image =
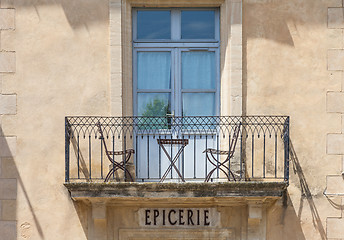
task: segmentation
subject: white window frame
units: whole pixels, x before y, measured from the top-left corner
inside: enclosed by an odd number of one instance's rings
[[[200,93],[215,92],[215,107],[214,115],[220,115],[220,51],[220,23],[219,8],[136,8],[132,9],[133,43],[133,59],[132,63],[133,73],[133,112],[136,117],[138,113],[138,99],[137,95],[141,92],[147,92],[152,93],[157,92],[161,93],[166,92],[171,92],[171,111],[175,110],[175,116],[182,116],[182,98],[181,94],[184,92],[194,92]],[[137,53],[141,51],[157,51],[162,52],[167,51],[171,52],[172,73],[171,78],[171,90],[160,90],[156,89],[152,90],[139,90],[137,87]],[[215,63],[216,69],[215,90],[201,89],[183,90],[181,86],[181,51],[215,51]],[[215,10],[215,39],[181,39],[181,10]],[[159,39],[155,40],[143,39],[137,39],[137,11],[146,11],[159,10],[171,10],[171,39]]]

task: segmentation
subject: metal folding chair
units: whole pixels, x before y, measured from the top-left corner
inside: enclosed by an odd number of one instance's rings
[[[211,178],[212,175],[217,169],[222,171],[226,176],[229,182],[230,180],[230,176],[232,176],[233,180],[236,181],[235,177],[233,173],[230,169],[230,160],[233,156],[235,152],[237,141],[239,136],[240,130],[242,124],[240,123],[235,127],[232,138],[230,140],[230,147],[229,151],[217,150],[212,148],[208,148],[202,153],[206,153],[207,160],[211,163],[214,167],[208,174],[205,179],[205,182],[208,182]],[[227,158],[222,162],[214,156],[218,156],[219,155],[227,155]],[[228,163],[228,166],[225,165]]]
[[[112,168],[111,168],[106,176],[104,182],[107,182],[110,178],[112,174],[113,174],[118,170],[122,170],[124,173],[128,175],[131,181],[133,181],[133,178],[129,171],[126,167],[126,164],[129,162],[131,155],[135,153],[135,149],[127,149],[123,151],[109,151],[106,144],[101,126],[102,125],[98,122],[96,125],[100,134],[99,140],[100,139],[104,147],[106,155],[109,160],[112,164]],[[114,157],[117,156],[122,156],[124,155],[125,156],[121,161],[117,162]]]

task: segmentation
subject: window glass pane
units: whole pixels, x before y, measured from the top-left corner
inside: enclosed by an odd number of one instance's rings
[[[137,38],[140,39],[170,39],[171,37],[171,15],[170,11],[137,11]]]
[[[138,52],[138,58],[137,56],[138,66],[137,73],[138,85],[138,89],[171,89],[171,52]]]
[[[171,108],[170,93],[138,93],[138,115],[141,116],[166,116],[166,114],[171,113]]]
[[[215,93],[183,93],[183,116],[213,116],[215,113]]]
[[[182,89],[215,89],[215,81],[216,77],[215,68],[215,52],[182,52]]]
[[[215,11],[210,11],[212,10],[204,11],[206,10],[202,11],[181,11],[181,33],[182,39],[215,39]]]

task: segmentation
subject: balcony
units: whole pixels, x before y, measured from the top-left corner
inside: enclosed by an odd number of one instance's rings
[[[70,191],[73,197],[98,196],[117,197],[129,196],[134,197],[167,197],[172,195],[184,197],[258,196],[280,197],[288,185],[289,177],[289,116],[244,116],[161,117],[77,117],[65,117],[65,185]]]

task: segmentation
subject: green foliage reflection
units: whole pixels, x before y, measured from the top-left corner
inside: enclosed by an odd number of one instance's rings
[[[147,117],[152,117],[147,123],[147,125],[143,128],[148,129],[170,129],[171,127],[171,118],[166,115],[171,113],[169,104],[166,100],[156,97],[153,101],[148,103],[145,107],[144,112],[143,110],[142,116]],[[141,130],[143,126],[141,125]],[[160,117],[161,118],[156,118],[156,117]]]
[[[145,107],[145,109],[142,115],[143,116],[165,116],[170,113],[169,106],[170,105],[163,100],[164,99],[155,98],[153,101],[153,102],[148,103]]]

